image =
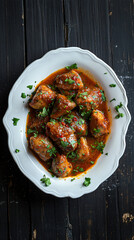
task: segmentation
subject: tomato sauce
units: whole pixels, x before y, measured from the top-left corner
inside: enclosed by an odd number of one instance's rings
[[[70,161],[73,167],[76,171],[72,171],[71,175],[69,176],[77,176],[82,173],[78,171],[76,170],[80,168],[84,169],[84,171],[86,171],[90,168],[91,168],[96,164],[97,160],[101,154],[100,151],[95,148],[97,142],[103,142],[104,146],[105,145],[108,137],[108,135],[104,135],[96,139],[94,137],[93,138],[89,132],[87,137],[86,135],[87,143],[88,141],[88,146],[91,147],[92,145],[92,150],[89,158],[88,159],[83,161],[79,160],[67,159]],[[91,89],[97,86],[102,90],[103,90],[101,86],[93,78],[93,77],[88,74],[82,69],[75,69],[75,71],[79,73],[81,77],[84,84],[84,87],[87,87]],[[68,70],[64,69],[61,69],[51,74],[39,83],[36,87],[36,88],[40,86],[41,85],[53,85],[54,81],[56,76],[61,74],[64,73],[68,72]],[[108,122],[108,128],[110,134],[111,116],[110,109],[108,109],[107,102],[108,101],[104,101],[97,109],[104,112],[104,114]],[[51,174],[51,164],[52,160],[49,160],[45,162],[41,160],[35,152],[33,152],[33,153],[37,159],[45,169],[47,169]],[[29,113],[27,117],[27,128],[31,125],[33,117],[35,117],[36,113],[34,112],[36,111],[31,108],[30,107]],[[27,135],[28,145],[31,134],[27,134]],[[103,154],[106,154],[105,149]]]

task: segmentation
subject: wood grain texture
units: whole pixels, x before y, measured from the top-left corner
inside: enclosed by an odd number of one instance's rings
[[[118,75],[126,90],[128,98],[128,107],[132,115],[134,116],[133,100],[134,86],[134,69],[133,65],[134,59],[134,37],[133,33],[134,29],[133,26],[134,22],[133,7],[133,1],[130,0],[126,1],[116,1],[112,0],[114,1],[110,1],[110,12],[113,14],[110,16],[111,34],[111,38],[112,60],[114,69]],[[130,216],[130,215],[134,216],[134,186],[133,182],[134,176],[134,167],[133,154],[134,138],[133,140],[134,133],[133,129],[134,123],[133,118],[129,127],[126,139],[127,144],[125,152],[123,156],[120,161],[120,165],[117,171],[119,184],[118,189],[118,205],[119,209],[120,229],[120,233],[121,239],[129,240],[134,238],[134,221],[131,221],[131,218],[129,217],[125,224],[124,219],[126,212]]]
[[[133,117],[134,116],[133,101],[134,86],[133,75],[134,38],[133,29],[134,24],[133,7],[133,0],[30,0],[0,0],[0,27],[1,31],[0,38],[0,99],[1,103],[0,114],[1,120],[7,107],[7,100],[9,92],[13,84],[26,66],[34,60],[41,57],[49,50],[65,46],[77,46],[91,51],[111,66],[112,66],[126,89],[129,101],[128,106]],[[0,162],[0,239],[5,240],[10,239],[17,240],[26,239],[39,240],[43,239],[48,240],[114,240],[134,240],[134,186],[133,182],[134,176],[134,163],[133,158],[134,150],[133,127],[134,125],[133,118],[126,137],[127,145],[125,153],[120,161],[120,165],[117,171],[94,192],[86,195],[78,199],[65,198],[61,199],[43,193],[38,189],[20,172],[7,149],[7,138],[6,133],[3,127],[1,129],[0,139],[2,144],[2,148]]]
[[[28,203],[26,197],[23,196],[27,194],[27,180],[20,171],[19,171],[10,154],[7,147],[7,136],[3,126],[1,132],[1,143],[2,143],[0,163],[0,204],[1,202],[0,211],[0,239],[6,240],[7,239],[28,239],[29,235],[29,218]],[[23,10],[22,1],[0,1],[1,34],[0,35],[0,66],[1,64],[0,72],[0,76],[1,86],[0,91],[1,107],[1,117],[2,117],[7,107],[7,100],[9,92],[13,84],[24,69],[24,54],[25,50],[24,41],[24,33]]]

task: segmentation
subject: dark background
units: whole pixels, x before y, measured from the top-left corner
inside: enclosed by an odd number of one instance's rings
[[[126,89],[129,102],[128,107],[133,117],[134,113],[133,103],[134,85],[133,73],[134,39],[134,35],[133,0],[0,0],[0,104],[0,112],[1,120],[7,108],[8,95],[11,88],[25,67],[34,60],[41,57],[50,50],[66,46],[77,46],[85,49],[89,49],[113,68]],[[126,138],[127,144],[125,152],[120,161],[120,165],[117,171],[94,192],[86,195],[78,199],[65,198],[61,199],[43,193],[26,178],[20,171],[10,155],[7,144],[7,133],[2,125],[0,135],[1,150],[0,163],[0,240],[12,239],[13,240],[37,239],[42,240],[101,240],[134,240],[134,159],[133,155],[134,149],[134,144],[133,133],[134,123],[132,119]]]

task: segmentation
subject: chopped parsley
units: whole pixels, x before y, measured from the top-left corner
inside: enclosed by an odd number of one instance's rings
[[[93,166],[94,162],[94,161],[90,161],[90,162]]]
[[[56,156],[57,151],[55,147],[51,147],[53,148],[47,150],[47,152],[48,152],[50,156]],[[50,145],[49,144],[49,146],[50,146]],[[48,146],[47,147],[48,149]]]
[[[20,119],[17,118],[13,118],[12,121],[13,121],[13,125],[16,126],[17,126],[17,124]]]
[[[33,85],[28,85],[27,88],[29,88],[31,90],[33,87]]]
[[[67,154],[67,158],[73,159],[78,157],[76,152],[70,152]]]
[[[30,127],[27,131],[27,133],[28,135],[32,133],[34,133],[34,137],[37,137],[38,131],[35,129],[30,129]]]
[[[91,145],[91,147],[98,150],[99,151],[101,151],[99,152],[103,154],[103,150],[104,150],[105,145],[102,141],[100,142],[95,142],[95,145]]]
[[[109,153],[105,153],[106,157],[108,154]]]
[[[119,107],[120,109],[123,105],[120,101],[120,104],[116,106],[115,105],[115,109],[118,113],[119,111]]]
[[[61,140],[61,145],[64,149],[65,148],[70,144],[68,142],[62,141]]]
[[[111,84],[108,86],[112,87],[116,87],[116,84]]]
[[[19,149],[15,149],[15,153],[17,153],[21,151]]]
[[[69,66],[64,67],[68,70],[77,69],[78,68],[76,63],[73,64]]]
[[[71,84],[75,83],[75,81],[71,79],[67,78],[66,77],[65,82],[69,82],[67,83]]]
[[[76,140],[72,140],[71,143],[71,144],[74,149],[74,145],[76,142]]]
[[[40,179],[41,182],[45,184],[45,186],[47,186],[51,185],[51,183],[50,178],[46,178],[45,174],[44,176],[43,174],[43,178]]]
[[[116,106],[115,105],[115,109],[118,113],[115,117],[115,119],[119,119],[119,118],[124,116],[124,114],[119,112],[119,107],[120,109],[123,105],[120,101],[120,104]]]
[[[106,96],[105,98],[104,91],[102,90],[100,90],[102,99],[102,101],[106,101]]]
[[[103,73],[106,74],[107,74],[107,72]]]
[[[85,177],[85,182],[84,180],[83,184],[85,187],[89,186],[91,182],[91,178],[89,178]]]
[[[110,100],[110,102],[115,101],[117,100],[114,98]]]
[[[71,182],[75,180],[75,178],[73,178],[72,177]]]
[[[98,127],[97,129],[95,128],[93,129],[94,133],[99,133],[100,131],[100,129]]]
[[[84,92],[82,93],[81,93],[77,96],[81,98],[84,96],[88,95],[88,92]]]
[[[48,114],[49,110],[48,109],[47,110],[45,106],[42,110],[42,111],[39,112],[38,117],[46,117]]]
[[[116,115],[115,118],[115,119],[119,119],[119,118],[124,116],[124,114],[122,113],[120,113]]]
[[[26,98],[26,94],[25,93],[21,93],[21,97],[24,98]]]

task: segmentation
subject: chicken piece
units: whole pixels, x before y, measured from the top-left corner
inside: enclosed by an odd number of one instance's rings
[[[88,88],[84,88],[86,89],[79,90],[75,99],[75,100],[81,111],[81,112],[84,111],[90,111],[97,108],[102,102],[102,93],[101,93],[99,88],[94,88],[92,89]]]
[[[108,128],[107,130],[108,122],[105,117],[103,112],[102,112],[98,110],[93,110],[91,117],[91,118],[89,126],[91,134],[96,138],[100,137],[100,136],[108,133]]]
[[[60,94],[58,94],[56,100],[52,111],[51,118],[55,118],[56,119],[62,116],[62,115],[66,115],[69,111],[76,107],[76,105],[73,101],[67,100],[69,99],[65,96]]]
[[[55,86],[59,88],[60,89],[66,90],[79,89],[83,88],[83,84],[82,80],[80,76],[76,71],[72,70],[68,72],[57,76],[55,80]]]
[[[55,147],[53,145],[50,139],[41,134],[40,134],[36,137],[30,137],[30,145],[31,149],[35,151],[43,161],[47,161],[49,159],[54,156],[56,156],[56,152],[57,152]]]
[[[44,107],[47,108],[50,106],[50,103],[51,105],[56,97],[55,91],[54,93],[50,88],[49,88],[44,85],[40,85],[37,90],[30,103],[29,102],[30,107],[34,108],[35,109],[43,109]]]
[[[76,151],[77,155],[77,159],[82,160],[86,160],[90,155],[90,153],[87,141],[85,137],[81,137],[79,141],[78,147]]]
[[[71,128],[72,129],[73,129],[78,136],[83,136],[87,135],[88,132],[87,127],[86,121],[80,117],[78,113],[75,111],[70,112],[67,116],[63,117],[62,121],[69,125]]]
[[[66,177],[71,173],[72,169],[72,164],[69,162],[68,161],[65,155],[63,155],[57,154],[56,159],[53,159],[52,164],[52,170],[55,175],[59,177]]]
[[[49,120],[49,116],[44,117],[40,117],[32,116],[31,123],[32,124],[28,127],[31,129],[34,129],[38,132],[40,133],[43,132],[44,128],[45,128],[46,124]]]
[[[48,122],[46,126],[46,132],[47,136],[51,136],[50,137],[62,151],[66,153],[75,150],[77,147],[77,140],[76,135],[75,135],[73,130],[67,126],[65,126],[65,123],[55,122]]]
[[[72,98],[76,97],[76,95],[78,91],[79,90],[66,90],[60,89],[61,94],[65,95],[65,97],[66,95],[68,99],[74,99]]]

